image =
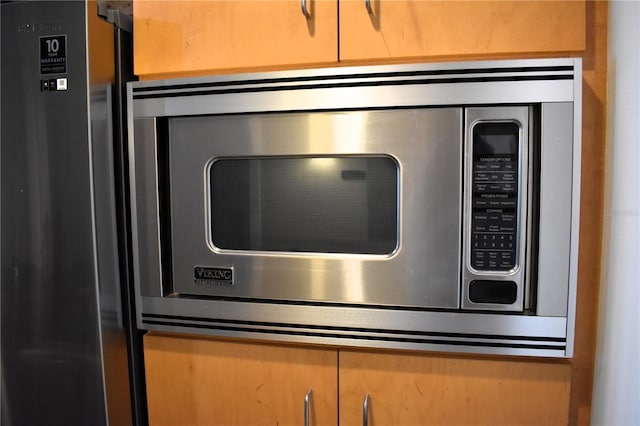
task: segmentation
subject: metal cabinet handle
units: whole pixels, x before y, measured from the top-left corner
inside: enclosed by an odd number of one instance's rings
[[[373,15],[373,12],[371,4],[371,0],[365,0],[365,5],[367,10],[369,14]]]
[[[312,389],[309,389],[305,396],[304,401],[304,426],[309,426],[310,424],[310,402],[312,394]]]
[[[369,409],[370,397],[368,393],[365,396],[363,404],[363,426],[368,426],[369,414]]]
[[[307,1],[305,0],[301,0],[301,9],[304,16],[308,19],[311,17],[310,13],[307,8]]]

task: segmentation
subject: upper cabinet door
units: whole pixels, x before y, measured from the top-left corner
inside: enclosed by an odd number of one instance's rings
[[[306,0],[307,18],[302,12],[302,0],[260,1],[179,1],[146,0],[133,2],[134,22],[134,73],[145,78],[153,78],[184,74],[204,74],[213,70],[255,67],[293,66],[315,64],[333,63],[337,61],[338,30],[336,1],[316,0]]]
[[[358,60],[469,55],[536,54],[583,51],[585,47],[585,1],[431,1],[409,0],[370,0],[371,14],[367,11],[365,0],[339,0],[340,28],[340,60]]]

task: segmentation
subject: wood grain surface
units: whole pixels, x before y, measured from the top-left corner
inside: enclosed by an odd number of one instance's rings
[[[519,54],[571,52],[581,52],[585,47],[585,1],[427,1],[405,0],[371,0],[373,14],[368,14],[361,0],[339,0],[340,28],[340,60],[366,60],[386,58],[437,57]]]
[[[571,370],[568,361],[535,361],[509,358],[469,357],[426,354],[376,353],[370,352],[340,351],[340,426],[361,425],[363,400],[367,392],[370,396],[369,426],[481,425],[566,425],[568,417]]]
[[[302,425],[304,412],[304,397],[308,390],[312,389],[311,416],[312,425],[331,425],[337,422],[337,354],[335,350],[259,344],[147,334],[144,338],[145,363],[149,420],[150,426],[215,426]]]
[[[190,1],[138,0],[133,3],[134,19],[134,73],[147,79],[179,73],[194,74],[223,69],[254,68],[282,65],[295,66],[323,63],[335,63],[337,59],[337,6],[335,1],[307,0],[311,17],[307,19],[302,13],[300,0],[254,1]]]

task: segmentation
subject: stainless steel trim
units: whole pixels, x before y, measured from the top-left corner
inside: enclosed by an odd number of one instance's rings
[[[212,299],[200,299],[173,297],[141,297],[143,315],[163,315],[194,318],[211,318],[229,323],[258,323],[302,325],[320,329],[348,328],[387,331],[397,331],[409,334],[421,333],[441,335],[455,334],[463,338],[467,336],[484,336],[488,335],[507,338],[517,337],[538,339],[542,338],[561,339],[565,337],[567,319],[562,317],[527,316],[518,314],[419,310],[405,310],[389,308],[342,305],[267,303],[237,300],[232,301]]]
[[[141,318],[142,310],[142,295],[141,264],[142,258],[140,255],[140,239],[138,221],[140,214],[136,201],[136,168],[135,164],[136,158],[136,151],[134,148],[135,137],[133,107],[133,88],[131,83],[126,84],[127,136],[128,142],[127,150],[129,173],[129,190],[131,242],[131,247],[132,259],[131,264],[135,294],[134,301],[136,316],[136,329],[142,329],[142,322]],[[161,292],[158,296],[162,296]]]
[[[370,395],[367,393],[365,396],[363,403],[363,426],[368,426],[369,420],[369,411],[370,399]]]
[[[143,298],[143,328],[150,330],[164,330],[213,335],[317,344],[321,343],[340,346],[390,348],[513,355],[566,357],[565,335],[567,319],[559,317],[543,317],[502,314],[489,314],[452,312],[414,311],[352,307],[274,304],[237,301],[233,302],[213,300],[187,300],[179,298]]]
[[[265,332],[246,329],[232,330],[221,327],[217,329],[201,329],[198,324],[185,323],[186,325],[145,323],[145,329],[147,330],[216,336],[252,339],[316,345],[331,345],[339,347],[371,348],[386,349],[398,349],[412,351],[430,351],[473,354],[560,358],[567,358],[567,349],[565,345],[554,346],[535,344],[519,345],[494,345],[487,343],[478,346],[474,342],[450,344],[446,343],[417,343],[412,341],[380,340],[373,339],[369,336],[363,335],[353,338],[330,335],[315,335],[307,333],[296,335],[287,335],[278,330],[271,332]]]
[[[301,8],[302,12],[306,19],[310,19],[311,17],[310,13],[307,8],[307,1],[305,0],[301,0]]]
[[[527,81],[445,84],[362,87],[339,87],[323,89],[298,89],[276,93],[270,92],[226,94],[216,95],[216,101],[212,104],[212,99],[206,96],[199,96],[134,100],[134,114],[139,117],[185,116],[192,115],[265,112],[304,110],[319,110],[426,106],[440,106],[458,104],[508,103],[558,102],[568,100],[573,94],[571,80],[557,80],[548,82]]]
[[[180,80],[170,81],[175,84],[162,85],[162,81],[151,87],[139,87],[143,83],[138,83],[137,90],[134,96],[136,100],[147,100],[160,97],[189,97],[194,98],[201,96],[218,95],[228,93],[275,91],[285,91],[297,89],[324,90],[337,87],[371,86],[401,86],[411,84],[419,85],[456,84],[472,84],[476,86],[481,82],[480,86],[487,82],[530,81],[547,81],[560,78],[561,79],[572,80],[572,72],[562,71],[555,72],[551,75],[547,72],[532,71],[518,73],[516,78],[511,72],[490,72],[462,70],[458,73],[454,70],[441,74],[433,73],[428,70],[398,71],[397,66],[386,71],[378,69],[371,75],[365,75],[372,70],[366,69],[361,70],[363,74],[343,75],[339,73],[340,69],[326,69],[335,71],[335,75],[309,75],[278,77],[278,73],[264,74],[264,80],[253,81],[247,79],[245,75],[237,76],[236,80],[227,81],[222,77],[201,82],[193,81],[188,84],[179,84]],[[385,68],[383,65],[375,68]]]
[[[134,83],[134,114],[138,117],[208,114],[319,109],[424,106],[426,101],[430,106],[472,104],[553,102],[572,101],[574,93],[573,70],[564,68],[574,66],[575,62],[571,59],[527,60],[440,64],[399,65],[331,68],[315,70],[289,71],[152,82]]]
[[[567,316],[569,289],[569,280],[572,252],[571,242],[572,220],[576,214],[573,210],[572,199],[574,179],[572,167],[566,166],[573,163],[574,146],[573,141],[573,103],[544,103],[542,107],[541,116],[542,123],[541,146],[539,250],[538,263],[537,314],[545,316]]]
[[[144,298],[143,303],[145,312],[143,321],[144,329],[200,333],[212,335],[241,337],[316,344],[320,343],[341,346],[388,348],[531,356],[566,357],[565,333],[567,322],[565,318],[496,314],[398,311],[382,309],[327,306],[315,306],[198,300],[155,298]]]
[[[524,294],[523,307],[524,311],[531,312],[535,304],[535,292],[537,280],[537,238],[537,229],[536,214],[538,213],[537,198],[537,194],[539,190],[537,179],[536,163],[539,159],[539,124],[535,122],[539,119],[534,108],[529,108],[529,123],[531,123],[528,133],[529,147],[529,166],[525,184],[527,204],[529,207],[527,213],[527,221],[525,226],[526,240],[524,255]]]
[[[336,67],[330,68],[306,69],[226,75],[184,78],[165,80],[143,81],[132,83],[136,89],[152,90],[165,91],[173,87],[176,90],[190,90],[195,85],[211,83],[222,83],[227,84],[234,83],[252,85],[272,84],[277,80],[281,85],[281,79],[293,80],[298,79],[321,79],[334,83],[330,78],[348,78],[357,81],[367,77],[385,80],[395,73],[409,73],[424,72],[436,75],[467,75],[482,76],[497,75],[515,77],[532,75],[537,76],[575,76],[581,64],[581,58],[556,58],[554,59],[535,59],[484,61],[473,61],[387,65]],[[549,67],[556,68],[549,71]],[[184,88],[185,83],[190,86]],[[567,67],[559,70],[558,67]],[[295,81],[289,84],[295,85]]]
[[[312,389],[310,388],[305,395],[304,402],[304,426],[310,426],[310,406],[312,393]]]
[[[580,211],[581,178],[582,126],[582,61],[579,57],[576,61],[576,68],[574,80],[573,123],[573,161],[572,192],[571,245],[571,249],[569,275],[569,292],[567,314],[568,323],[567,324],[567,357],[572,357],[575,332],[575,328],[577,297],[579,246]]]
[[[163,295],[162,284],[162,267],[160,251],[160,229],[158,195],[157,146],[156,119],[145,118],[130,120],[130,128],[134,134],[130,136],[129,150],[130,154],[130,177],[131,207],[134,214],[132,218],[132,247],[134,255],[134,277],[138,291],[144,296],[159,296]]]

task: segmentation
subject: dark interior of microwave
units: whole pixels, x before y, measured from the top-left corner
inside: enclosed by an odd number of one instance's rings
[[[215,161],[209,166],[211,240],[218,249],[256,251],[363,254],[384,255],[395,251],[398,239],[398,165],[390,156],[347,156],[313,157],[302,156],[286,157],[222,158]]]

